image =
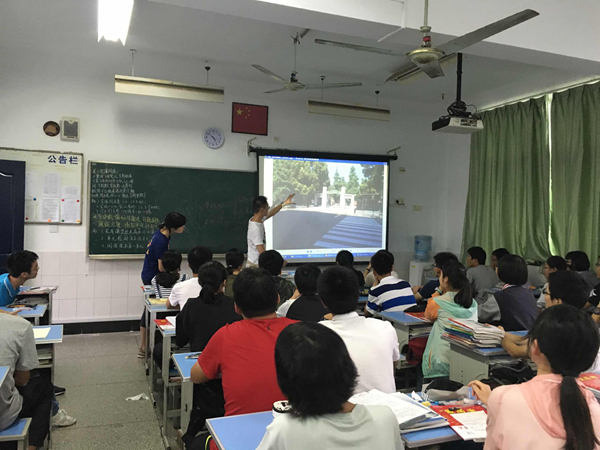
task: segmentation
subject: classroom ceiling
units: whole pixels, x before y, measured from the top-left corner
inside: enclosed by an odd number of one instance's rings
[[[293,46],[291,37],[299,28],[144,0],[137,0],[126,46],[119,43],[97,42],[97,2],[93,0],[62,0],[58,2],[40,2],[36,0],[21,0],[17,2],[2,2],[0,9],[0,53],[36,52],[44,53],[49,64],[61,65],[65,71],[77,64],[97,65],[126,75],[129,71],[129,48],[136,48],[136,75],[168,79],[171,71],[181,75],[181,68],[189,68],[191,60],[199,72],[175,81],[203,83],[205,79],[203,68],[207,59],[211,66],[211,84],[227,86],[227,80],[240,80],[257,83],[257,92],[280,87],[265,75],[252,68],[250,64],[259,64],[287,78],[293,67]],[[314,38],[349,41],[357,44],[409,51],[412,46],[391,42],[379,44],[371,40],[312,30],[298,47],[298,77],[302,83],[319,83],[321,75],[326,75],[326,82],[362,81],[363,87],[347,88],[348,92],[374,97],[374,90],[381,90],[382,104],[394,104],[401,100],[448,106],[454,94],[456,81],[455,65],[446,68],[446,77],[431,80],[423,76],[408,85],[380,84],[399,65],[396,59],[385,56],[314,44]],[[482,107],[559,86],[565,86],[590,76],[583,74],[499,59],[467,54],[464,61],[463,100]],[[169,66],[146,74],[143,69],[151,60],[169,60]],[[273,95],[305,98],[307,93],[285,93]],[[389,32],[389,25],[382,25],[382,35]],[[414,34],[415,48],[420,38]],[[438,42],[444,42],[448,37],[441,37]],[[410,29],[400,33],[413,33]]]

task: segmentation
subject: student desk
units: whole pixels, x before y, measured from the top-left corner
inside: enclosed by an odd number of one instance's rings
[[[25,302],[35,300],[41,304],[47,305],[47,313],[40,318],[40,322],[35,325],[47,325],[52,324],[52,319],[53,295],[57,290],[59,286],[53,286],[43,287],[43,289],[48,289],[50,292],[45,292],[23,286],[21,291],[16,296],[15,302],[23,301]]]
[[[33,327],[37,329],[42,329],[51,328],[46,338],[36,339],[35,342],[38,354],[39,365],[38,365],[37,369],[49,369],[51,377],[50,378],[52,383],[54,383],[54,372],[55,360],[56,362],[54,344],[62,343],[63,339],[63,325],[51,325],[47,326]]]
[[[19,311],[17,315],[24,318],[29,319],[34,319],[34,325],[38,326],[40,322],[40,318],[44,316],[48,308],[48,305],[38,305],[32,308],[23,309]],[[14,308],[0,307],[1,310],[5,311],[10,313],[19,308]]]
[[[22,419],[17,419],[12,425],[5,429],[0,432],[0,446],[2,442],[18,442],[18,450],[28,450],[29,429],[31,422],[31,418],[24,418]]]
[[[167,439],[167,422],[168,418],[176,417],[180,417],[180,408],[175,408],[169,411],[169,388],[179,385],[177,382],[170,382],[169,363],[171,359],[171,346],[172,340],[176,335],[176,330],[164,330],[159,327],[159,331],[163,339],[162,344],[163,353],[162,351],[161,373],[163,384],[162,411],[161,419],[162,425],[161,424],[163,439],[168,449],[169,445]],[[152,396],[154,392],[154,380],[152,380]],[[154,361],[152,358],[151,363],[154,367]]]
[[[377,312],[374,317],[379,317],[387,321],[391,322],[396,330],[398,337],[400,352],[404,345],[408,345],[411,329],[428,326],[432,326],[432,323],[426,322],[406,314],[403,312]]]
[[[267,426],[272,422],[273,418],[272,411],[210,419],[207,420],[207,426],[217,446],[221,450],[255,450],[260,443],[265,433]],[[420,443],[434,440],[438,443],[460,440],[460,438],[449,426],[433,429],[413,432],[402,435],[402,438],[408,448],[415,448],[424,445]]]
[[[197,357],[191,358],[187,358],[188,356],[197,355],[202,352],[192,352],[190,353],[180,353],[172,355],[175,366],[182,380],[181,403],[181,429],[183,433],[186,433],[189,425],[193,404],[193,384],[191,380],[191,369],[197,361]]]
[[[2,385],[8,373],[9,369],[9,367],[5,366],[0,366],[0,386]]]
[[[450,343],[450,352],[449,356],[450,368],[450,380],[459,382],[465,385],[472,381],[484,379],[489,376],[489,367],[493,358],[505,356],[510,358],[507,352],[500,346],[491,348],[471,348],[442,335],[442,339]],[[528,331],[511,332],[514,334],[525,336]]]
[[[155,342],[155,333],[157,327],[155,321],[159,312],[169,312],[167,311],[178,312],[175,310],[168,310],[165,303],[155,304],[150,302],[150,298],[148,294],[144,294],[144,301],[146,312],[146,318],[149,319],[149,325],[147,329],[147,349],[150,349],[146,353],[146,362],[147,374],[149,374],[151,387],[154,387],[155,374],[154,373],[154,365],[152,362],[152,358]]]

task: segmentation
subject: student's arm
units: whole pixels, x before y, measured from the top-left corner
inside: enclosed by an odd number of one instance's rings
[[[28,326],[24,333],[19,333],[15,338],[19,345],[17,361],[15,365],[14,378],[16,386],[25,386],[28,382],[30,378],[30,370],[34,369],[38,364],[37,352],[32,325],[28,322]]]
[[[528,338],[509,333],[506,333],[504,338],[502,342],[502,347],[514,358],[526,358],[528,355],[527,339]]]
[[[204,372],[201,366],[197,363],[192,367],[191,372],[191,379],[194,384],[201,384],[205,383],[211,379],[204,373]]]
[[[425,318],[433,322],[437,320],[438,314],[440,307],[434,299],[433,298],[428,300],[426,310],[424,314]]]
[[[160,272],[165,272],[162,262],[162,259],[158,259],[158,268]]]
[[[263,253],[264,251],[265,253],[265,245],[263,244],[259,245],[256,246],[256,247],[259,254],[259,255]]]
[[[179,309],[180,307],[180,298],[179,298],[181,295],[179,291],[180,291],[178,284],[175,284],[167,301],[166,304],[167,309]]]
[[[412,288],[413,294],[415,298],[416,301],[420,301],[424,299],[423,298],[419,291],[421,288],[421,286],[416,286]]]
[[[21,387],[25,386],[29,381],[30,377],[30,371],[21,371],[15,370],[14,373],[14,381],[16,386]]]
[[[285,206],[292,204],[292,200],[295,194],[290,194],[286,200],[277,206],[272,208],[268,213],[266,219],[268,219],[274,216],[275,215]]]
[[[214,334],[198,358],[198,363],[193,366],[191,373],[191,378],[194,384],[202,384],[212,379],[218,378],[221,372],[221,361],[223,354],[223,338],[227,325]]]

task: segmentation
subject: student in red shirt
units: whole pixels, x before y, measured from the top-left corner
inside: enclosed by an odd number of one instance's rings
[[[200,384],[222,376],[222,383],[225,402],[225,416],[267,411],[271,410],[274,402],[286,399],[278,386],[274,358],[276,341],[281,331],[288,325],[295,322],[287,318],[277,318],[276,311],[279,300],[276,280],[267,270],[258,268],[248,268],[240,272],[233,285],[234,300],[236,312],[243,316],[244,320],[226,325],[217,331],[210,340],[191,371],[191,378],[194,383]]]

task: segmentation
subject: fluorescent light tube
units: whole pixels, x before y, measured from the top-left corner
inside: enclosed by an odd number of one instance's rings
[[[308,112],[311,113],[337,116],[385,121],[390,122],[390,109],[376,106],[367,106],[363,105],[337,102],[331,102],[320,100],[308,100]]]
[[[181,99],[202,101],[224,103],[224,88],[220,87],[188,85],[167,80],[163,80],[119,75],[115,75],[115,92],[129,94],[152,96]]]
[[[98,0],[98,42],[104,37],[108,41],[120,41],[125,45],[132,14],[134,0]]]

